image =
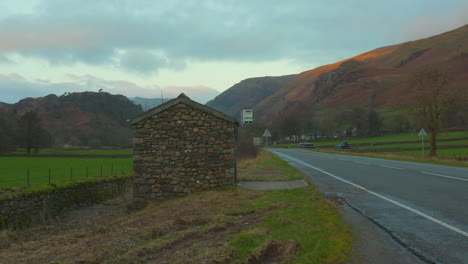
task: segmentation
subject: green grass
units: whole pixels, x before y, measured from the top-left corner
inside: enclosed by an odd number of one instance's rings
[[[405,133],[379,137],[355,139],[347,139],[348,143],[353,147],[353,150],[362,150],[371,152],[376,149],[397,148],[420,148],[422,143],[404,143],[404,141],[417,141],[421,140],[421,137],[417,136],[417,133]],[[419,162],[446,165],[468,167],[466,163],[454,161],[449,161],[433,159],[414,159],[420,157],[421,157],[421,150],[403,151],[394,150],[396,151],[377,152],[371,155],[348,152],[344,151],[339,153],[341,154],[363,156],[383,158]],[[466,148],[445,148],[443,149],[438,149],[437,153],[440,158],[468,158],[468,152]],[[468,138],[468,132],[443,132],[438,135],[438,139]],[[438,142],[438,145],[455,146],[468,144],[468,140],[462,139],[463,140]],[[344,140],[334,140],[330,141],[312,141],[316,146],[335,145],[340,143]],[[430,148],[429,137],[425,137],[425,156],[428,156]],[[297,143],[293,144],[278,144],[277,147],[297,147]],[[401,142],[403,143],[391,144],[385,144],[388,142]],[[358,146],[354,144],[365,144],[370,144],[366,146]],[[318,151],[330,152],[330,150],[324,149]],[[371,143],[378,143],[378,145],[370,146]]]
[[[102,175],[111,175],[113,167],[113,174],[128,174],[132,172],[133,166],[133,162],[131,158],[52,158],[30,157],[0,157],[0,189],[27,186],[27,173],[29,168],[30,174],[30,185],[39,185],[48,183],[49,167],[51,170],[51,183],[62,183],[71,179],[81,179],[86,178],[86,168],[88,168],[88,177],[101,176],[101,165],[102,167]]]
[[[301,263],[305,264],[316,263],[345,263],[351,252],[353,240],[353,235],[349,227],[345,225],[338,214],[336,205],[324,198],[322,194],[313,186],[291,190],[271,191],[262,192],[262,198],[243,203],[247,210],[254,210],[259,211],[265,208],[273,208],[274,212],[260,224],[232,236],[229,245],[235,249],[238,256],[244,261],[251,255],[257,255],[268,242],[273,240],[282,241],[295,241],[301,245],[293,261],[287,263]],[[275,157],[256,164],[251,164],[244,169],[254,169],[258,167],[273,168],[280,166],[285,169],[283,173],[296,173],[288,163],[279,163]]]
[[[229,245],[236,249],[237,254],[243,259],[257,252],[269,241],[274,240],[285,241],[292,240],[298,242],[301,246],[296,255],[292,263],[310,264],[311,263],[344,263],[351,251],[353,240],[353,235],[349,227],[343,223],[338,213],[335,205],[323,198],[321,194],[313,187],[308,187],[292,190],[274,191],[266,192],[263,198],[255,201],[247,205],[254,210],[267,206],[277,205],[282,208],[273,215],[269,217],[260,225],[236,235],[234,235]]]
[[[254,159],[240,161],[238,164],[239,171],[238,176],[238,181],[285,181],[300,180],[304,178],[304,175],[297,169],[289,165],[287,162],[268,151],[260,151],[259,155]]]
[[[401,134],[396,134],[377,137],[355,139],[351,138],[346,140],[350,144],[366,143],[383,142],[412,141],[421,140],[421,137],[416,133],[403,133]],[[438,139],[466,138],[468,138],[468,132],[462,131],[464,132],[443,132],[438,134]],[[311,140],[307,140],[318,146],[325,145],[335,145],[340,143],[345,140],[339,139],[341,140],[335,140],[323,141],[317,140],[318,141]],[[279,144],[275,146],[292,147],[297,147],[298,143],[292,144]],[[429,136],[425,137],[425,141],[429,141]],[[449,142],[441,142],[441,144],[445,144]]]
[[[455,149],[438,149],[437,152],[438,157],[445,158],[467,158],[468,156],[468,148],[459,148]],[[381,153],[390,154],[395,154],[407,156],[421,157],[422,153],[421,149],[416,151],[407,151],[387,152],[383,152]],[[430,149],[429,147],[425,147],[425,153],[424,151],[425,157],[429,157]]]
[[[386,159],[404,161],[425,163],[432,164],[463,167],[468,167],[468,163],[464,162],[448,160],[439,159],[437,158],[433,158],[421,157],[421,151],[414,151],[415,156],[407,155],[400,155],[399,152],[375,153],[360,153],[352,152],[344,150],[345,151],[333,150],[321,150],[317,150],[320,152],[336,154],[342,155],[357,156],[365,157]],[[462,149],[447,149],[451,154],[455,150],[464,150]],[[419,156],[416,154],[419,153]]]
[[[422,144],[420,143],[406,143],[402,144],[386,144],[371,146],[357,146],[352,149],[367,149],[372,150],[372,149],[393,148],[405,148],[416,147],[421,148]],[[457,140],[459,141],[454,141],[438,142],[438,145],[446,145],[451,146],[464,145],[468,145],[468,140]],[[425,148],[428,149],[430,148],[430,142],[427,140],[425,140],[424,143]]]
[[[131,149],[124,149],[102,150],[87,150],[69,149],[71,150],[63,149],[40,149],[37,154],[64,154],[85,155],[129,155],[133,154],[133,150]],[[18,149],[17,151],[10,153],[13,154],[26,154],[26,150],[24,149]]]

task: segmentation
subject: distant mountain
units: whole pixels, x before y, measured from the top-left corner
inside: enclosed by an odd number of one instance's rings
[[[240,118],[240,110],[252,108],[266,98],[276,93],[280,89],[288,85],[291,80],[293,80],[296,75],[285,75],[287,76],[271,77],[262,77],[246,79],[236,84],[216,97],[212,100],[206,103],[206,105],[211,107],[236,118]]]
[[[207,104],[229,114],[237,114],[243,108],[253,108],[257,120],[271,126],[288,119],[294,118],[306,122],[313,120],[317,123],[327,113],[340,113],[354,107],[361,107],[367,109],[375,109],[388,117],[397,115],[402,102],[413,102],[418,96],[413,88],[409,86],[409,78],[411,73],[428,65],[437,65],[449,69],[452,76],[449,89],[459,88],[467,90],[468,76],[468,24],[455,30],[428,38],[380,48],[336,63],[323,66],[288,77],[266,93],[257,93],[258,88],[247,83],[263,78],[255,78],[244,81],[232,87]],[[468,118],[465,114],[460,113],[457,122],[467,124]],[[384,121],[392,121],[388,118]]]
[[[28,111],[36,111],[41,119],[42,126],[51,133],[57,145],[69,144],[74,145],[83,145],[130,146],[131,130],[128,121],[143,112],[141,106],[137,106],[124,96],[120,95],[114,95],[103,92],[81,92],[79,93],[67,93],[61,96],[57,96],[53,94],[44,97],[36,98],[26,98],[14,104],[0,104],[0,112],[5,115],[16,116],[18,118]]]
[[[174,98],[163,98],[165,99],[157,98],[150,98],[134,97],[130,97],[132,98],[127,98],[135,104],[137,105],[141,105],[141,106],[145,112],[146,111],[159,105],[163,103],[163,101],[166,102]]]

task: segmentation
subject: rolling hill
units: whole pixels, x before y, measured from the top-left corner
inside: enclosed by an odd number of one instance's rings
[[[212,100],[206,103],[206,105],[216,109],[236,118],[240,118],[240,109],[249,109],[256,105],[266,98],[276,93],[280,89],[288,85],[291,80],[293,80],[296,75],[285,75],[287,76],[271,77],[262,77],[246,79],[236,84]]]
[[[113,95],[103,92],[78,92],[76,93],[67,93],[61,96],[57,96],[53,94],[44,97],[34,98],[26,98],[14,104],[0,104],[0,110],[4,117],[16,118],[18,119],[25,113],[29,111],[36,111],[41,121],[42,126],[51,134],[55,141],[55,145],[92,145],[90,144],[109,146],[130,146],[131,130],[128,121],[142,112],[141,106],[137,106],[124,96],[120,95]]]
[[[345,60],[306,71],[294,76],[281,87],[275,87],[274,92],[264,97],[259,96],[249,106],[253,108],[257,119],[267,125],[274,125],[283,120],[293,117],[303,120],[312,119],[319,119],[322,114],[332,111],[337,112],[354,107],[372,108],[391,117],[393,109],[404,104],[409,105],[417,98],[416,90],[409,86],[409,77],[411,73],[428,65],[437,65],[449,70],[452,76],[449,89],[459,88],[465,90],[468,82],[468,24],[452,31],[424,39],[404,43],[380,48],[356,56]],[[249,101],[251,94],[244,92],[236,92],[243,87],[233,86],[210,102],[209,105],[228,114],[237,113],[242,108],[238,101]],[[462,122],[468,123],[468,118],[462,116]],[[228,94],[237,94],[242,96],[232,97]]]

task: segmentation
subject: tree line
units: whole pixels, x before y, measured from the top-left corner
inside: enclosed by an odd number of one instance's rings
[[[430,134],[430,141],[431,145],[430,156],[437,156],[437,136],[443,129],[468,130],[468,91],[465,86],[450,86],[454,76],[450,70],[433,65],[429,65],[410,73],[408,80],[408,89],[416,91],[416,95],[410,102],[403,102],[395,107],[377,108],[374,105],[375,94],[371,98],[367,106],[357,105],[347,106],[331,109],[313,109],[309,112],[303,112],[296,114],[291,114],[284,118],[277,120],[269,127],[273,134],[273,140],[280,141],[287,138],[291,141],[298,141],[305,137],[309,139],[363,137],[374,137],[379,135],[409,132],[417,132],[421,128],[425,128]],[[249,130],[258,137],[265,128],[265,124],[259,123],[257,118],[256,123],[249,126]]]
[[[0,112],[0,152],[9,152],[14,151],[18,148],[25,148],[27,153],[38,152],[39,148],[51,147],[54,142],[52,135],[42,126],[40,118],[36,111],[28,111],[21,115],[18,115],[14,110],[12,111]]]

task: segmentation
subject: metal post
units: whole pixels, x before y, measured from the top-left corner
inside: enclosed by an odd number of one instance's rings
[[[424,157],[424,136],[422,136],[422,157]]]

